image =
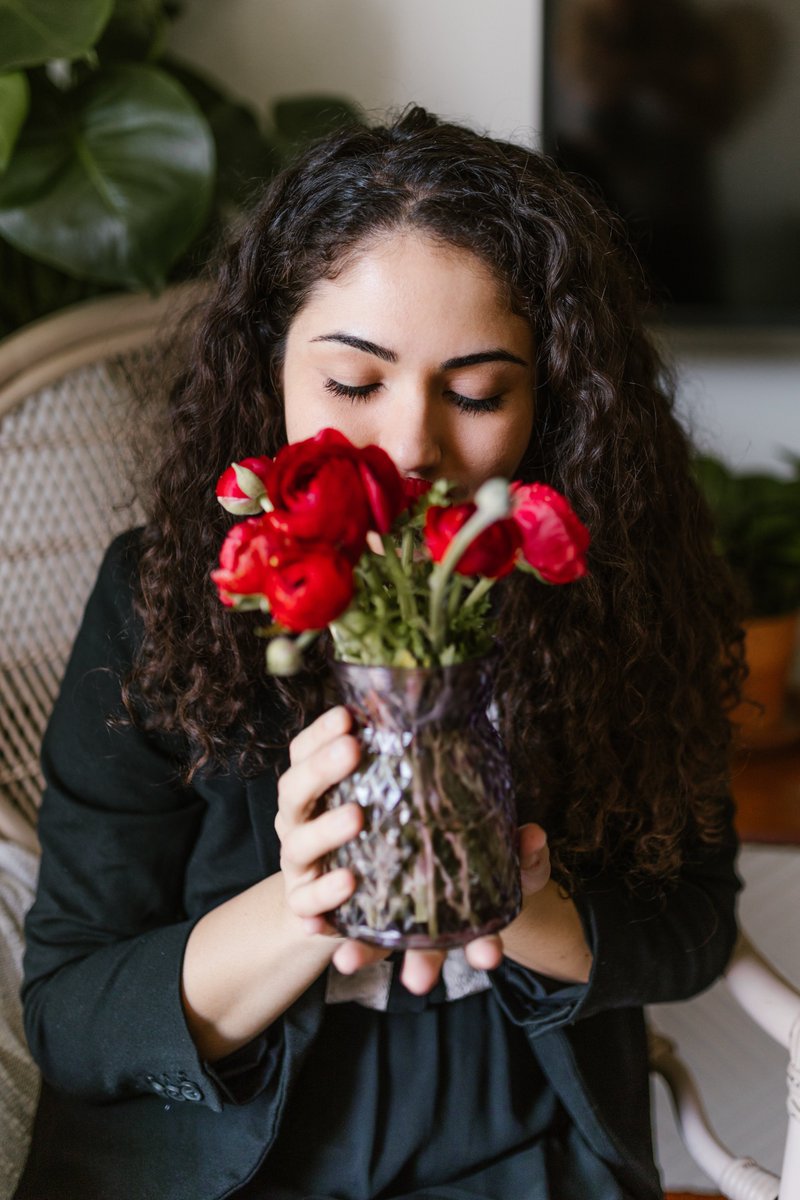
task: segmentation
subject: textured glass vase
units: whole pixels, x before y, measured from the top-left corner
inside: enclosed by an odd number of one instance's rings
[[[341,697],[354,715],[354,730],[362,744],[362,758],[355,772],[326,793],[326,804],[332,808],[355,800],[364,810],[363,830],[356,838],[327,857],[326,868],[351,867],[359,884],[353,896],[329,916],[333,925],[344,935],[395,948],[453,947],[502,928],[518,914],[521,901],[511,771],[505,749],[487,714],[495,659],[492,655],[447,667],[401,668],[332,663]]]

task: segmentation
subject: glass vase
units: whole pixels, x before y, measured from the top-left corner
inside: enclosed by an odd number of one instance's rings
[[[356,771],[326,793],[328,808],[355,801],[364,809],[363,829],[356,838],[326,857],[326,868],[349,867],[357,878],[356,892],[328,918],[343,935],[394,948],[449,948],[501,929],[519,913],[521,898],[516,843],[516,824],[510,764],[504,746],[486,711],[491,698],[495,655],[445,667],[401,668],[333,662],[333,669],[342,699],[354,716],[354,732],[361,742],[362,756]]]

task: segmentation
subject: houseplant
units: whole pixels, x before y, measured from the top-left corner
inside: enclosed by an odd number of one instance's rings
[[[520,901],[510,760],[489,716],[498,634],[489,606],[490,590],[499,578],[521,569],[550,584],[572,583],[585,573],[589,535],[565,499],[548,486],[488,479],[470,502],[456,503],[451,483],[403,479],[389,456],[377,446],[356,447],[338,431],[325,429],[314,437],[282,447],[274,458],[250,458],[229,467],[217,483],[217,497],[227,511],[246,518],[228,531],[212,578],[226,606],[269,614],[271,623],[257,631],[268,640],[267,667],[278,674],[298,671],[306,645],[326,630],[332,639],[332,670],[363,746],[358,768],[327,793],[328,808],[355,801],[365,813],[361,833],[329,857],[328,867],[350,867],[359,882],[355,892],[329,919],[344,934],[392,947],[451,947],[501,928],[516,915]]]
[[[336,98],[312,96],[278,102],[268,123],[167,51],[167,33],[183,5],[166,0],[0,0],[0,278],[0,338],[48,313],[106,291],[125,289],[160,291],[166,283],[194,276],[222,229],[234,220],[255,181],[272,177],[294,145],[327,130],[335,122],[359,117],[351,105]]]
[[[800,456],[785,453],[786,472],[734,472],[718,458],[710,455],[698,455],[695,462],[696,473],[714,516],[718,551],[724,556],[740,586],[745,610],[746,650],[749,674],[745,689],[745,701],[732,715],[746,744],[773,744],[793,732],[785,723],[788,685],[795,650],[800,606]]]

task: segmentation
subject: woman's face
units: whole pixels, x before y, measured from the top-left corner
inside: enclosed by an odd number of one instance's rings
[[[356,255],[336,279],[319,281],[289,329],[282,378],[288,442],[309,438],[326,426],[340,430],[356,445],[377,444],[390,454],[403,475],[451,479],[469,497],[483,481],[497,474],[512,478],[529,442],[534,414],[534,365],[532,331],[527,321],[512,313],[490,271],[470,252],[441,244],[418,232],[402,231],[377,239]]]

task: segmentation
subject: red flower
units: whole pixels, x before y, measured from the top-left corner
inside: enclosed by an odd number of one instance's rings
[[[251,515],[260,512],[259,496],[268,493],[268,479],[272,469],[272,460],[267,456],[244,458],[238,465],[246,468],[260,480],[262,485],[261,491],[254,495],[250,495],[242,490],[238,482],[234,466],[230,466],[220,477],[216,486],[216,496],[221,505],[228,511],[236,515]]]
[[[265,594],[271,559],[282,549],[286,542],[285,536],[273,526],[269,513],[259,517],[241,521],[228,531],[220,551],[219,568],[211,572],[211,577],[217,588],[222,602],[229,606],[233,604],[232,596]]]
[[[359,449],[353,448],[358,456],[357,460],[370,511],[371,528],[381,534],[388,533],[395,519],[409,504],[408,481],[401,476],[390,456],[377,445],[369,445]],[[421,492],[415,487],[413,496],[414,501]],[[431,486],[424,481],[414,481],[424,485],[423,490]]]
[[[277,525],[295,538],[313,541],[324,541],[336,545],[355,563],[364,548],[367,530],[372,529],[384,534],[407,502],[402,479],[388,455],[377,446],[355,447],[344,435],[333,429],[324,429],[314,437],[283,447],[275,458],[270,490]]]
[[[270,571],[266,583],[266,592],[273,618],[294,632],[323,628],[338,617],[349,605],[353,597],[354,583],[352,567],[345,555],[327,544],[299,545]]]
[[[432,485],[430,481],[422,479],[418,477],[404,477],[402,481],[405,493],[405,502],[403,507],[408,509],[413,508],[419,499],[429,491]]]
[[[221,600],[226,606],[233,606],[238,596],[265,596],[274,619],[293,631],[321,628],[341,614],[351,602],[354,588],[352,566],[343,554],[326,543],[295,542],[275,525],[272,513],[237,523],[228,533],[220,551],[220,567],[210,573]]]
[[[513,569],[522,540],[521,532],[512,518],[502,518],[494,522],[475,538],[458,560],[454,571],[464,575],[479,575],[495,578],[505,575]],[[433,506],[427,510],[424,533],[426,543],[433,560],[438,563],[444,556],[453,538],[477,509],[473,502],[449,507]]]
[[[517,525],[522,536],[522,553],[524,558],[546,582],[557,584],[571,582],[583,576],[587,571],[586,554],[590,540],[589,531],[577,516],[565,497],[547,485],[513,483],[511,487],[512,507],[512,519]]]

